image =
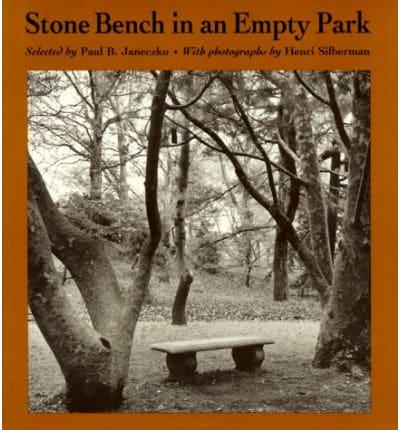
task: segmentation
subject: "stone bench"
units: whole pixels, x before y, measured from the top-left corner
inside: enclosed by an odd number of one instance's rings
[[[269,344],[275,343],[266,337],[248,336],[240,336],[238,337],[230,337],[202,339],[179,341],[173,341],[151,344],[150,349],[166,353],[166,363],[172,380],[181,380],[189,377],[194,374],[197,367],[196,352],[203,351],[222,349],[228,349],[232,348],[232,356],[238,370],[248,371],[252,371],[260,367],[265,357],[263,346]]]

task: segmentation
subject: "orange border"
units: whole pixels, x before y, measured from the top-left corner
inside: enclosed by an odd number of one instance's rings
[[[249,425],[303,429],[396,429],[397,331],[397,269],[396,224],[397,206],[397,130],[396,126],[397,86],[397,39],[397,1],[352,0],[329,2],[322,0],[268,0],[202,0],[138,1],[110,0],[70,0],[64,3],[45,0],[3,0],[4,11],[3,20],[3,109],[4,226],[3,357],[4,429],[94,428],[98,430],[139,426],[155,426],[165,429],[241,429]],[[27,359],[26,288],[27,284],[26,189],[26,72],[30,69],[102,69],[280,69],[372,69],[372,75],[372,305],[372,412],[364,414],[105,414],[100,415],[64,414],[27,414]],[[24,17],[27,11],[35,10],[54,18],[86,18],[95,11],[107,11],[123,19],[135,19],[155,9],[166,21],[175,9],[198,24],[200,18],[230,19],[232,11],[250,11],[252,15],[267,18],[291,16],[306,19],[319,10],[328,10],[339,18],[351,17],[360,8],[371,22],[372,35],[316,35],[311,32],[299,43],[287,38],[273,43],[267,35],[217,35],[213,36],[187,35],[120,35],[108,36],[94,35],[72,36],[25,35],[24,30]],[[334,45],[338,48],[367,48],[371,50],[371,57],[294,57],[239,59],[222,58],[213,60],[175,55],[158,58],[93,57],[73,59],[54,57],[28,57],[24,55],[25,46],[51,46],[68,45],[72,47],[106,45],[141,47],[160,46],[171,49],[200,43],[205,46],[243,47],[289,45],[303,46],[320,45]]]

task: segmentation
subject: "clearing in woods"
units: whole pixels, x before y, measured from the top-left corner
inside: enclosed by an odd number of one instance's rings
[[[218,321],[211,323],[202,321],[190,323],[187,327],[173,326],[166,322],[142,322],[138,324],[132,351],[130,376],[125,389],[125,398],[120,412],[182,411],[213,412],[222,411],[275,412],[284,411],[367,412],[370,406],[368,377],[357,373],[351,375],[337,372],[333,369],[315,369],[311,365],[319,323],[312,321],[243,321]],[[198,352],[198,373],[191,382],[181,383],[167,381],[168,373],[165,362],[165,355],[149,349],[150,343],[168,340],[231,335],[239,333],[243,335],[257,333],[268,334],[276,343],[265,348],[266,357],[261,369],[254,373],[236,372],[229,350]],[[34,322],[29,323],[30,364],[30,412],[65,412],[62,390],[64,382],[58,365]]]

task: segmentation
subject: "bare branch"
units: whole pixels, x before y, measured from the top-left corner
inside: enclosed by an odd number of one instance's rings
[[[255,226],[246,228],[242,228],[215,240],[211,243],[218,243],[227,239],[229,239],[243,233],[247,232],[260,231],[258,230],[273,228],[273,226],[266,224],[267,225]]]
[[[300,158],[287,144],[282,138],[280,135],[279,130],[277,136],[279,146],[284,150],[287,155],[289,155],[299,166],[301,163]]]
[[[340,151],[336,144],[331,148],[329,148],[325,150],[319,155],[319,159],[322,161],[324,161],[330,158],[336,154],[340,153]]]
[[[234,105],[239,115],[246,127],[254,144],[260,153],[266,165],[267,169],[268,179],[274,205],[279,208],[279,202],[275,186],[274,181],[271,164],[270,160],[262,145],[259,142],[256,134],[246,113],[240,103],[235,93],[232,83],[226,79],[220,78],[221,81],[225,86],[228,90]]]
[[[329,106],[330,106],[332,111],[337,129],[344,146],[348,150],[350,149],[351,143],[350,139],[345,128],[343,118],[336,97],[335,91],[331,77],[330,72],[324,72],[324,74],[326,85],[330,100]]]
[[[191,106],[196,103],[200,99],[216,78],[219,75],[212,76],[209,80],[199,93],[190,101],[185,104],[172,105],[166,104],[166,109],[169,110],[180,110],[185,109]]]
[[[307,90],[311,95],[322,103],[326,105],[331,106],[330,101],[328,101],[323,98],[316,93],[301,77],[299,73],[295,70],[293,70],[293,72],[297,79],[301,84],[303,87],[307,89]]]
[[[63,73],[67,78],[74,88],[77,93],[86,104],[93,110],[94,108],[93,106],[87,99],[80,90],[73,80],[66,71],[63,71]]]

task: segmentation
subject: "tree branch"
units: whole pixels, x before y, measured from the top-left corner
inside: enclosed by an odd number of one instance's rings
[[[233,103],[239,116],[242,120],[246,127],[254,144],[260,153],[266,165],[269,184],[273,200],[274,205],[279,208],[279,201],[278,199],[275,185],[272,171],[271,162],[266,152],[263,147],[259,142],[256,134],[246,113],[240,103],[234,91],[233,85],[228,79],[220,77],[220,80],[224,85],[227,89],[231,97]]]
[[[338,132],[343,144],[348,151],[350,149],[351,143],[350,139],[348,135],[344,126],[344,122],[342,116],[336,97],[335,91],[331,77],[330,72],[328,71],[324,73],[326,85],[330,101],[329,105],[331,108],[334,118],[335,122]]]
[[[303,87],[307,89],[307,90],[311,95],[322,103],[326,105],[331,106],[330,103],[330,101],[325,100],[325,99],[317,94],[301,77],[299,73],[295,70],[293,70],[293,72],[297,79],[301,84]]]
[[[181,104],[173,105],[166,104],[166,109],[169,110],[180,110],[185,109],[195,104],[200,99],[216,78],[219,75],[214,75],[216,76],[211,77],[207,83],[197,95],[190,101],[185,104]]]
[[[354,217],[352,224],[359,225],[361,218],[362,209],[367,182],[369,177],[370,169],[370,144],[368,144],[363,171],[359,188],[357,198]]]
[[[218,243],[224,240],[229,239],[238,235],[242,233],[255,231],[259,231],[259,230],[272,228],[272,226],[270,225],[260,225],[262,226],[257,226],[239,229],[229,234],[217,239],[210,243]]]
[[[280,135],[279,130],[277,135],[278,139],[278,143],[280,147],[284,150],[286,154],[290,156],[296,164],[300,165],[301,163],[300,158],[287,144],[282,138]]]
[[[80,90],[73,80],[66,71],[63,71],[63,73],[67,78],[70,82],[77,93],[86,104],[93,110],[94,110],[94,106],[90,103]]]
[[[318,158],[322,161],[324,161],[339,153],[340,155],[340,151],[336,143],[334,146],[325,150],[320,154]]]

